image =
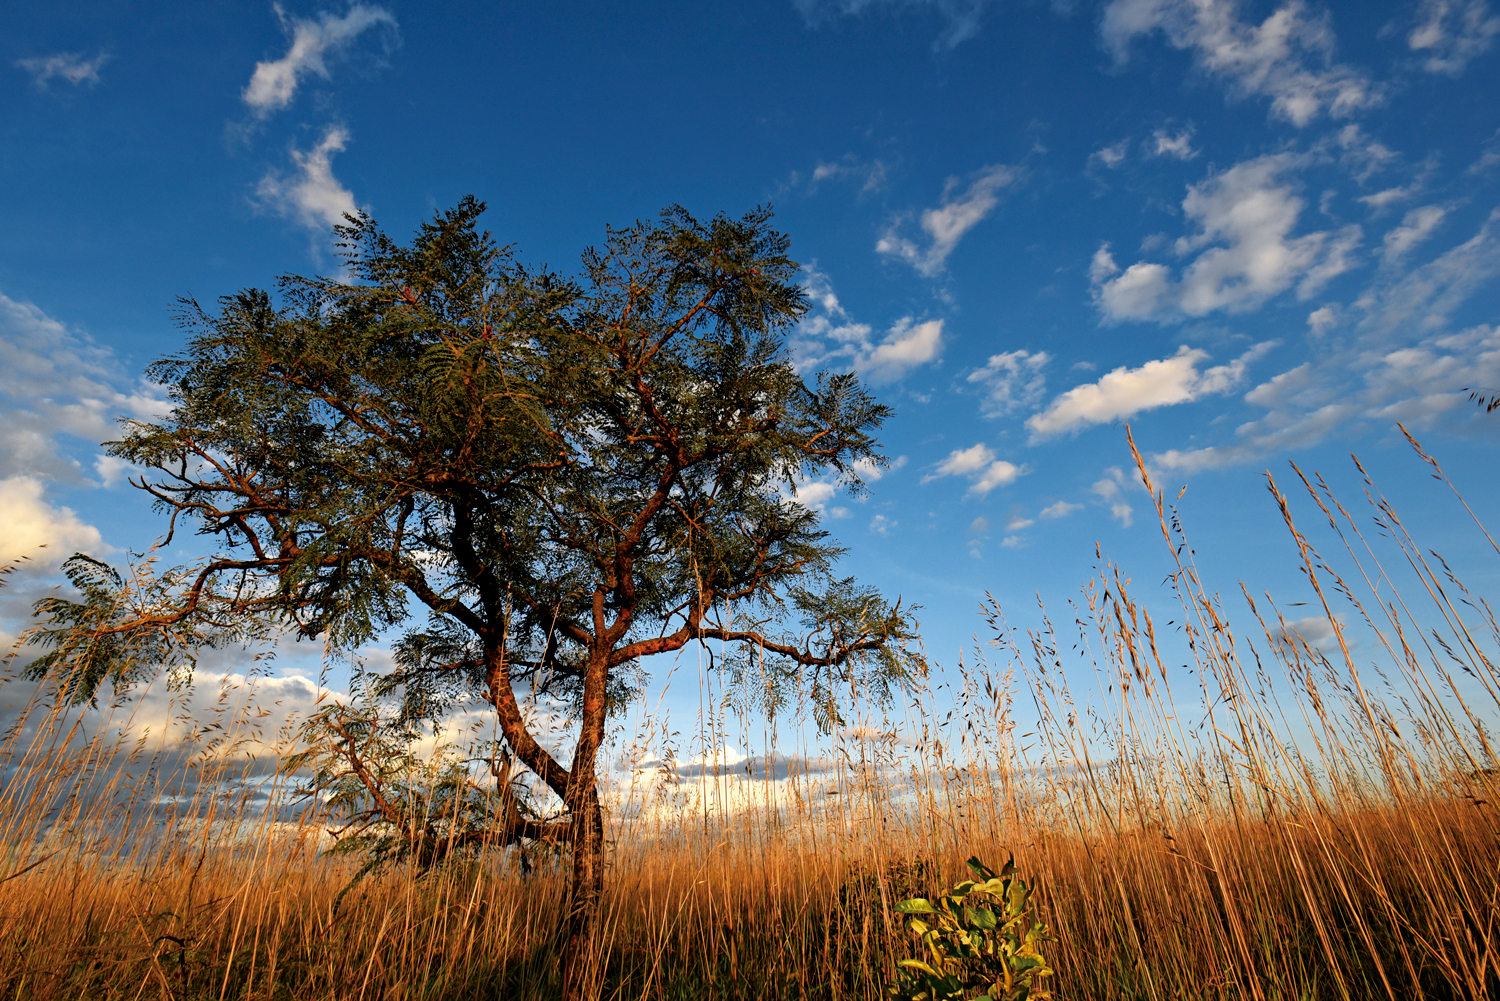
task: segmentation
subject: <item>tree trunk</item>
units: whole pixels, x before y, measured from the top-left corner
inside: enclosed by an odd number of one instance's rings
[[[602,813],[597,794],[591,789],[587,803],[574,817],[573,862],[568,899],[568,910],[561,938],[563,951],[561,961],[563,1001],[587,1001],[597,995],[597,978],[602,972],[596,961],[594,939],[604,883],[603,832]]]
[[[604,881],[604,846],[602,812],[596,782],[596,757],[604,735],[606,712],[606,690],[609,644],[601,642],[593,651],[585,674],[580,737],[570,772],[568,804],[573,826],[572,849],[573,867],[563,939],[562,974],[562,1001],[591,1001],[597,994],[597,979],[601,972],[594,940]],[[602,592],[596,592],[596,624],[602,634]]]

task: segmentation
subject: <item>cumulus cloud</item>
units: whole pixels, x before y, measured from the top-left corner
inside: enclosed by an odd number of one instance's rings
[[[1291,236],[1305,203],[1282,176],[1299,162],[1286,153],[1245,161],[1190,187],[1181,207],[1198,230],[1175,241],[1174,250],[1180,255],[1198,254],[1176,280],[1167,265],[1142,261],[1120,270],[1107,243],[1101,246],[1092,259],[1090,273],[1094,299],[1106,322],[1153,320],[1171,322],[1216,311],[1244,312],[1295,286],[1299,298],[1310,298],[1333,278],[1355,266],[1355,253],[1364,236],[1358,226]]]
[[[327,232],[332,226],[343,223],[345,214],[357,214],[358,208],[352,194],[333,174],[332,157],[345,149],[349,139],[349,132],[344,128],[335,126],[327,129],[318,144],[311,150],[305,152],[292,148],[290,155],[297,169],[290,177],[268,172],[260,181],[256,193],[261,205],[316,232]]]
[[[1258,25],[1242,20],[1239,0],[1112,0],[1104,10],[1101,28],[1103,42],[1121,65],[1127,61],[1133,39],[1160,31],[1174,48],[1191,52],[1199,68],[1208,75],[1226,81],[1237,96],[1270,98],[1272,115],[1302,127],[1320,115],[1347,116],[1380,102],[1381,96],[1375,84],[1362,72],[1332,61],[1335,39],[1328,18],[1312,15],[1300,0],[1290,0]]]
[[[1042,411],[1029,418],[1025,424],[1036,439],[1124,418],[1146,410],[1189,402],[1208,396],[1227,393],[1242,381],[1249,364],[1274,347],[1275,342],[1262,342],[1229,363],[1200,371],[1198,366],[1209,358],[1208,352],[1183,345],[1173,357],[1150,361],[1137,368],[1119,367],[1104,375],[1096,382],[1080,385],[1058,396]]]
[[[86,84],[92,87],[100,81],[99,71],[110,59],[109,55],[101,53],[92,59],[86,59],[82,53],[59,53],[49,56],[18,59],[14,65],[30,74],[36,87],[45,88],[51,79],[60,79],[76,86]]]
[[[1422,57],[1422,66],[1428,72],[1458,78],[1469,62],[1489,49],[1500,30],[1500,18],[1493,14],[1486,0],[1423,0],[1417,15],[1419,22],[1408,37],[1408,45],[1412,51]]]
[[[96,528],[81,521],[70,508],[51,506],[44,497],[44,486],[39,479],[29,476],[12,476],[0,480],[0,523],[5,529],[0,535],[0,565],[27,556],[37,565],[55,565],[77,551],[99,552],[103,539]]]
[[[792,339],[791,348],[793,364],[801,371],[825,367],[852,369],[875,386],[897,382],[915,369],[938,360],[943,349],[943,319],[919,321],[912,317],[901,317],[878,340],[870,324],[854,322],[839,301],[827,275],[810,267],[804,287],[815,310],[800,324]]]
[[[876,252],[906,261],[922,274],[930,277],[942,272],[947,259],[964,235],[991,213],[998,204],[1000,191],[1017,180],[1015,172],[1002,164],[981,168],[965,188],[955,177],[948,181],[938,207],[922,211],[919,225],[927,238],[925,248],[900,234],[900,223],[891,225],[877,243]]]
[[[872,519],[869,526],[869,530],[873,533],[883,536],[887,536],[891,530],[897,526],[898,522],[883,515],[875,515]]]
[[[127,378],[114,354],[30,304],[0,294],[0,478],[19,476],[70,486],[88,485],[90,480],[82,464],[69,453],[78,441],[93,451],[101,442],[119,437],[118,417],[149,419],[167,409],[155,386]]]
[[[948,51],[977,34],[982,24],[982,15],[988,0],[793,0],[795,6],[809,27],[816,28],[843,17],[863,15],[868,11],[888,11],[916,6],[932,9],[942,21],[943,28],[932,44],[934,51]]]
[[[1006,460],[998,460],[992,450],[981,442],[969,448],[955,450],[937,465],[933,472],[921,478],[923,484],[948,476],[961,476],[971,480],[971,485],[967,493],[976,496],[985,496],[997,487],[1008,485],[1030,470],[1024,466],[1018,466]]]
[[[983,367],[967,375],[967,382],[984,387],[985,397],[980,411],[987,417],[1000,417],[1020,409],[1033,406],[1040,400],[1045,387],[1044,367],[1051,361],[1051,356],[1045,352],[1030,352],[1019,350],[992,355]]]
[[[273,61],[258,62],[250,80],[242,93],[243,102],[259,117],[265,117],[291,103],[302,79],[311,72],[327,80],[330,76],[325,57],[344,48],[358,36],[371,28],[384,25],[393,34],[397,26],[394,16],[383,7],[354,4],[342,18],[325,12],[314,21],[287,17],[278,4],[275,9],[292,41],[285,56]]]

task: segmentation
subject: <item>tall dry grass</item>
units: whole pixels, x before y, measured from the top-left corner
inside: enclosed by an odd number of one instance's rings
[[[1051,987],[1064,999],[1477,999],[1500,996],[1500,818],[1490,726],[1500,708],[1499,629],[1489,607],[1416,542],[1367,476],[1368,520],[1343,507],[1321,479],[1294,472],[1288,493],[1271,484],[1287,524],[1286,551],[1301,564],[1325,630],[1300,637],[1271,600],[1246,589],[1228,601],[1201,582],[1175,513],[1153,486],[1178,606],[1153,617],[1122,572],[1106,562],[1068,610],[1069,628],[1012,629],[993,602],[985,613],[993,643],[893,710],[858,707],[843,738],[818,760],[806,746],[753,778],[732,767],[635,771],[612,787],[611,866],[597,976],[604,998],[882,997],[896,958],[915,952],[890,905],[958,878],[971,853],[997,865],[1012,851],[1053,933]],[[510,856],[472,857],[425,876],[389,870],[346,888],[359,862],[322,853],[321,817],[294,818],[221,795],[244,764],[253,713],[219,704],[220,742],[189,758],[104,739],[121,726],[82,733],[42,695],[8,737],[0,818],[0,995],[9,998],[543,998],[555,991],[554,935],[564,888],[562,868],[543,859],[526,875]],[[711,746],[734,726],[775,727],[732,711],[734,692],[716,690],[705,701],[701,738]],[[196,771],[182,803],[163,809],[174,777],[148,771],[152,754]]]

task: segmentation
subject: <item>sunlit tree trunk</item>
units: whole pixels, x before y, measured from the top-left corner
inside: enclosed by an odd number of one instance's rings
[[[602,811],[597,789],[596,758],[603,739],[607,710],[606,689],[610,643],[601,637],[591,654],[585,679],[581,734],[573,761],[568,791],[568,806],[572,821],[572,869],[567,912],[562,934],[562,1001],[583,1001],[596,995],[593,982],[599,971],[596,954],[596,934],[604,881],[604,838]]]

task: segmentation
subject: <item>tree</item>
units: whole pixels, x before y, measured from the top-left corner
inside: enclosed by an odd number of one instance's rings
[[[130,422],[109,453],[148,472],[134,481],[170,519],[168,538],[187,520],[219,550],[136,601],[104,600],[101,587],[38,609],[53,622],[44,669],[59,673],[86,659],[85,695],[111,672],[98,658],[122,637],[156,637],[131,649],[178,650],[286,628],[349,650],[425,611],[428,620],[396,643],[396,667],[377,687],[402,701],[401,727],[439,713],[457,692],[476,691],[493,707],[505,745],[494,760],[500,805],[473,814],[460,834],[421,823],[386,798],[392,729],[377,716],[330,718],[343,781],[364,796],[364,814],[426,865],[457,846],[546,839],[571,851],[570,903],[564,929],[564,995],[578,996],[603,882],[603,823],[595,766],[609,714],[633,695],[642,658],[717,639],[730,650],[728,669],[754,664],[773,705],[795,686],[809,695],[820,725],[837,725],[840,684],[857,679],[881,692],[924,669],[911,613],[831,571],[841,551],[818,526],[817,514],[788,495],[803,476],[834,476],[858,492],[861,470],[884,465],[874,434],[889,414],[850,374],[822,374],[810,386],[788,362],[784,336],[806,309],[786,236],[772,230],[769,210],[702,223],[675,206],[657,222],[609,232],[604,249],[585,252],[580,279],[522,266],[477,225],[484,206],[470,197],[422,226],[409,246],[392,241],[365,215],[337,228],[351,281],[284,276],[279,301],[254,288],[222,299],[213,313],[184,299],[187,349],[150,367],[150,376],[170,388],[172,411],[158,422]],[[521,700],[541,694],[570,706],[578,737],[568,765],[546,751],[528,726]],[[558,798],[563,810],[551,820],[521,811],[509,783],[516,760]],[[138,656],[113,667],[117,679],[143,662]],[[97,564],[73,565],[97,578]]]

